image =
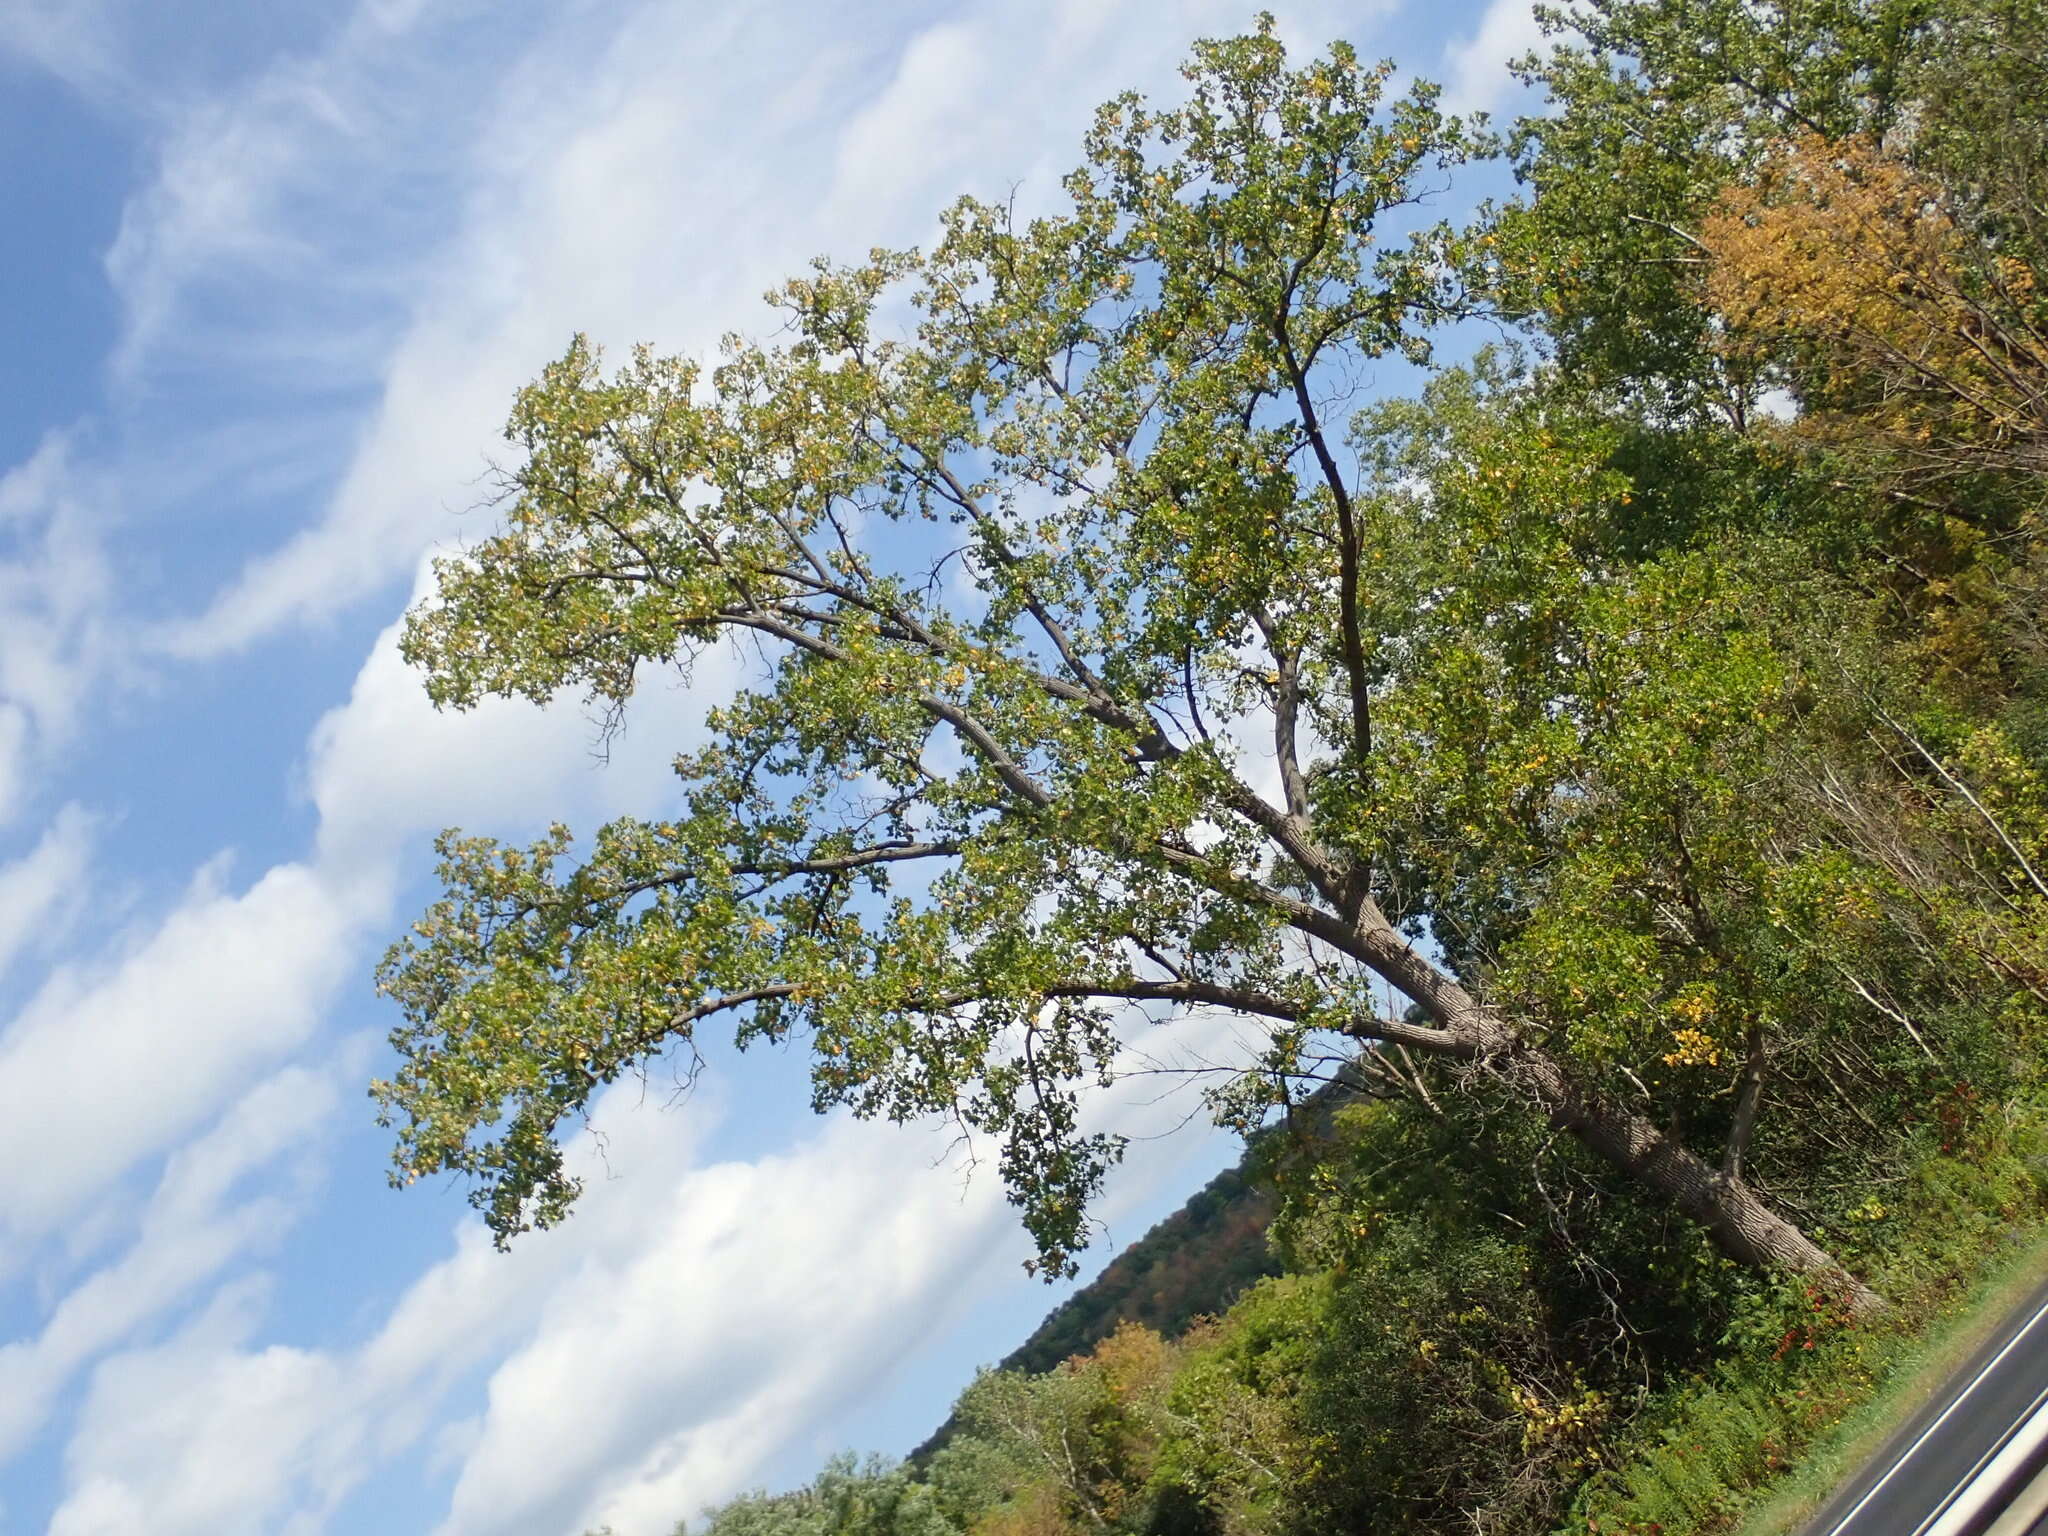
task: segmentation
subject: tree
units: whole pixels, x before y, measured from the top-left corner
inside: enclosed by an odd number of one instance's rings
[[[848,1453],[832,1457],[806,1487],[782,1495],[752,1492],[706,1512],[702,1536],[953,1536],[957,1529],[937,1508],[930,1489],[908,1476],[904,1468],[871,1457],[864,1463]],[[687,1521],[676,1526],[674,1536],[685,1536]]]
[[[2014,491],[2029,505],[2048,457],[2048,304],[2042,297],[2044,195],[2048,195],[2047,9],[2010,0],[1969,0],[1920,17],[1919,44],[1898,63],[1896,120],[1828,134],[1802,120],[1765,143],[1750,179],[1727,189],[1699,226],[1698,253],[1706,259],[1706,298],[1725,323],[1725,348],[1762,358],[1796,394],[1820,437],[1879,451],[1892,470],[1890,492],[1992,532],[2012,531]]]
[[[734,339],[713,371],[643,351],[612,375],[582,340],[518,399],[502,531],[438,568],[438,592],[409,617],[403,646],[441,706],[577,691],[622,712],[643,669],[737,645],[759,662],[758,684],[708,716],[713,743],[677,762],[686,804],[674,820],[613,822],[578,849],[562,827],[525,850],[449,833],[440,844],[446,890],[379,973],[404,1012],[396,1076],[374,1088],[398,1134],[396,1179],[460,1172],[499,1240],[561,1218],[577,1192],[557,1139],[598,1087],[727,1017],[741,1040],[808,1040],[817,1103],[900,1117],[942,1113],[1001,1144],[1000,1171],[1050,1270],[1068,1270],[1117,1138],[1082,1126],[1081,1087],[1114,1072],[1121,1016],[1225,1009],[1261,1026],[1265,1046],[1226,1105],[1255,1120],[1282,1086],[1363,1044],[1484,1073],[1744,1262],[1855,1282],[1741,1175],[1752,1112],[1716,1167],[1616,1075],[1697,991],[1722,935],[1698,862],[1741,863],[1771,828],[1738,811],[1800,675],[1760,624],[1775,577],[1712,551],[1658,547],[1615,464],[1616,434],[1508,377],[1444,383],[1431,407],[1341,420],[1335,403],[1375,358],[1427,359],[1430,324],[1455,312],[1456,238],[1418,213],[1429,182],[1472,148],[1424,85],[1394,103],[1344,45],[1292,71],[1267,22],[1255,35],[1196,45],[1184,107],[1120,97],[1099,112],[1064,213],[1021,224],[1003,207],[962,200],[930,254],[881,252],[779,289],[791,339],[775,348]],[[1590,914],[1635,900],[1642,929],[1572,971]],[[1668,965],[1651,936],[1670,890],[1697,902]],[[1689,804],[1729,811],[1728,834],[1668,814]],[[1532,931],[1508,986],[1491,976],[1504,945]],[[1587,991],[1626,975],[1623,1003]]]
[[[1596,0],[1571,11],[1540,7],[1560,46],[1521,67],[1551,92],[1553,110],[1521,123],[1512,137],[1517,174],[1535,194],[1500,211],[1479,249],[1497,304],[1536,325],[1574,376],[1666,411],[1709,412],[1744,430],[1764,389],[1785,388],[1841,442],[1883,443],[1922,504],[1931,492],[1949,514],[1986,520],[1987,480],[2007,468],[2039,474],[2042,409],[2041,217],[2048,139],[2048,12],[2032,0],[1775,0],[1674,5],[1667,0]]]
[[[1703,226],[1701,244],[1714,261],[1707,284],[1733,335],[1804,354],[1798,375],[1809,410],[1830,408],[1834,431],[1880,442],[1910,467],[1909,484],[2010,471],[2037,476],[2048,466],[2048,348],[2035,317],[2034,267],[2022,258],[1994,251],[1968,262],[1963,223],[1938,186],[1916,179],[1904,163],[1878,154],[1865,140],[1836,144],[1810,137],[1790,142],[1758,185],[1733,188]]]
[[[1723,189],[1744,179],[1777,140],[1790,133],[1881,138],[1911,114],[1920,74],[1938,38],[1937,14],[1952,7],[1916,0],[1589,0],[1585,5],[1537,7],[1554,46],[1523,61],[1520,72],[1549,93],[1549,110],[1520,121],[1509,136],[1510,160],[1530,195],[1498,211],[1478,252],[1497,306],[1541,331],[1575,381],[1632,398],[1665,415],[1706,415],[1744,428],[1765,384],[1717,345],[1714,316],[1702,299],[1698,221]]]
[[[2048,554],[2041,531],[2048,322],[2041,213],[2048,190],[2048,10],[2034,0],[1767,0],[1763,3],[1600,0],[1549,19],[1561,45],[1525,68],[1552,93],[1551,108],[1516,131],[1517,170],[1534,195],[1498,213],[1478,249],[1495,302],[1528,316],[1576,389],[1648,422],[1655,450],[1668,455],[1674,426],[1691,426],[1722,464],[1776,463],[1783,472],[1771,526],[1796,529],[1809,561],[1878,596],[1858,667],[1862,703],[1840,712],[1841,738],[1815,751],[1811,803],[1895,900],[1886,947],[1919,958],[1924,1004],[1976,995],[1982,981],[1958,981],[1982,962],[2025,992],[2032,942],[1994,915],[2026,909],[2038,897],[2019,844],[1974,808],[1975,832],[1960,836],[1939,801],[1985,801],[1964,758],[1999,759],[1983,742],[1999,735],[2038,772],[2047,761],[2040,641]],[[1866,994],[1884,998],[1867,942],[1837,928],[1820,947]],[[1959,947],[1915,931],[1924,913],[1969,912]],[[1789,393],[1798,417],[1781,427],[1753,411],[1765,388]]]

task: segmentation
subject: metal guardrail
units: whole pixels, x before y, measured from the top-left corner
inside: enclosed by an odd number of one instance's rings
[[[1921,1529],[1928,1536],[1984,1536],[1992,1519],[2014,1502],[2015,1495],[2034,1481],[2048,1462],[2048,1389],[2043,1389],[2027,1413],[1974,1467],[1971,1476],[1954,1490]]]
[[[2048,1470],[2043,1470],[2016,1494],[1996,1520],[1985,1532],[1985,1536],[2025,1536],[2048,1515]]]
[[[1912,1495],[1915,1456],[1947,1432],[1952,1435],[1968,1426],[1975,1394],[2012,1355],[2048,1335],[2048,1300],[2040,1300],[2030,1316],[1996,1352],[1984,1361],[1950,1401],[1895,1454],[1882,1474],[1830,1523],[1809,1528],[1809,1536],[2023,1536],[2048,1509],[2048,1387],[2044,1387],[1931,1509]],[[1927,1511],[1908,1532],[1906,1510]]]

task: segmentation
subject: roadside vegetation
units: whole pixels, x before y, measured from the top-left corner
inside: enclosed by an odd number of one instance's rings
[[[746,1496],[687,1524],[712,1536],[950,1536],[954,1533],[1233,1533],[1421,1530],[1785,1535],[1946,1375],[1964,1350],[2048,1269],[2040,1126],[1979,1126],[1970,1141],[1907,1156],[1843,1242],[1895,1300],[1882,1317],[1861,1322],[1806,1285],[1748,1281],[1702,1240],[1666,1251],[1689,1275],[1591,1271],[1601,1253],[1510,1177],[1469,1205],[1445,1201],[1446,1169],[1398,1131],[1401,1108],[1374,1103],[1344,1111],[1289,1201],[1274,1241],[1290,1272],[1254,1282],[1234,1305],[1171,1338],[1134,1321],[1048,1372],[990,1369],[957,1402],[942,1445],[901,1463],[837,1459],[803,1490]],[[1671,1319],[1705,1296],[1714,1301],[1682,1332]],[[1402,1152],[1417,1159],[1400,1180],[1385,1171]]]
[[[613,371],[581,340],[517,401],[501,531],[443,567],[404,639],[438,703],[578,694],[619,719],[641,674],[735,644],[759,672],[679,766],[679,813],[513,847],[448,833],[443,896],[385,962],[399,1065],[374,1091],[397,1138],[395,1179],[459,1174],[501,1242],[566,1217],[578,1193],[560,1145],[600,1087],[716,1027],[809,1049],[818,1107],[951,1120],[992,1156],[1050,1274],[1068,1273],[1120,1141],[1088,1096],[1123,1070],[1136,1017],[1154,1062],[1195,1015],[1235,1014],[1253,1045],[1208,1090],[1214,1113],[1262,1139],[1273,1266],[1218,1315],[1086,1328],[1063,1364],[982,1374],[916,1466],[837,1460],[799,1492],[741,1498],[706,1517],[715,1536],[1733,1531],[2048,1211],[2048,291],[2048,7],[2018,0],[1598,0],[1552,16],[1552,44],[1521,67],[1548,102],[1506,130],[1455,119],[1342,46],[1290,61],[1269,26],[1194,47],[1183,101],[1107,103],[1055,215],[963,200],[931,252],[880,252],[785,284],[775,344],[733,339],[715,368],[641,352]],[[1519,190],[1458,223],[1430,222],[1441,189],[1504,163]],[[1357,403],[1398,362],[1426,381],[1413,398]]]

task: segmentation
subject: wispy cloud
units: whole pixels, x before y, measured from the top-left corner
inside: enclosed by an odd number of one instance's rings
[[[32,1388],[0,1442],[49,1404],[65,1451],[53,1533],[324,1530],[363,1480],[430,1453],[446,1471],[446,1536],[595,1523],[648,1533],[748,1483],[793,1436],[824,1433],[869,1378],[958,1298],[1014,1276],[1020,1242],[989,1178],[961,1193],[926,1134],[834,1121],[786,1134],[772,1154],[724,1149],[731,1124],[606,1103],[610,1152],[575,1223],[500,1257],[468,1221],[357,1343],[285,1344],[286,1320],[315,1305],[252,1274],[271,1235],[304,1218],[305,1190],[250,1176],[265,1159],[324,1156],[348,1008],[433,830],[450,821],[503,832],[660,807],[673,789],[665,767],[733,676],[714,664],[686,692],[652,678],[606,771],[575,706],[434,715],[383,621],[419,580],[421,555],[489,526],[472,508],[511,393],[575,332],[700,352],[762,318],[755,295],[815,254],[921,242],[954,192],[1049,202],[1092,104],[1132,83],[1170,94],[1189,37],[1242,27],[1242,5],[1199,0],[1165,16],[1127,0],[831,12],[793,0],[719,9],[646,3],[522,13],[467,0],[381,0],[228,79],[151,93],[129,64],[140,6],[0,8],[0,44],[107,100],[133,87],[149,163],[106,265],[124,314],[102,432],[60,433],[1,483],[0,806],[42,807],[92,684],[150,669],[153,687],[261,658],[265,643],[330,622],[349,688],[307,738],[297,773],[315,822],[306,844],[240,878],[223,858],[141,918],[48,954],[22,935],[55,930],[80,879],[120,881],[120,858],[83,809],[60,812],[0,874],[0,961],[46,966],[0,1037],[0,1164],[40,1170],[0,1190],[0,1230],[18,1248],[97,1230],[96,1257],[3,1357]],[[1313,0],[1282,18],[1288,34],[1321,42],[1369,13]],[[1150,1193],[1180,1152],[1148,1142],[1122,1188]],[[146,588],[124,577],[174,563],[178,579]]]
[[[365,1052],[350,1049],[324,1071],[289,1067],[254,1087],[209,1130],[169,1159],[154,1195],[144,1209],[134,1241],[123,1255],[68,1291],[35,1338],[0,1346],[0,1376],[8,1385],[0,1400],[0,1465],[12,1458],[41,1424],[55,1395],[83,1364],[177,1304],[237,1257],[280,1240],[296,1213],[295,1202],[274,1184],[276,1171],[324,1130],[337,1105],[340,1076],[360,1071]],[[258,1172],[270,1176],[264,1191],[252,1197],[240,1186]]]
[[[417,301],[381,375],[382,401],[354,461],[321,517],[280,548],[254,559],[197,615],[166,632],[172,650],[195,658],[243,648],[278,627],[325,616],[393,580],[431,543],[459,534],[444,510],[472,506],[512,390],[580,329],[620,345],[639,340],[704,353],[725,330],[761,317],[754,296],[821,250],[855,255],[876,244],[917,244],[933,233],[938,207],[962,190],[1000,199],[1023,183],[1029,201],[1050,201],[1092,104],[1133,82],[1166,88],[1192,34],[1243,25],[1237,6],[1207,1],[1183,7],[1173,26],[1117,24],[1130,3],[1064,9],[1053,27],[1026,9],[990,4],[965,7],[943,23],[897,33],[882,51],[870,23],[833,30],[806,4],[785,0],[731,13],[646,5],[624,14],[606,42],[552,33],[486,88],[487,107],[457,121],[475,131],[474,148],[445,162],[465,173],[458,223],[430,244]],[[197,219],[251,249],[236,201]],[[304,157],[302,181],[324,162],[306,130],[284,135]],[[805,62],[792,80],[788,38],[806,37]],[[1333,26],[1329,13],[1292,18],[1313,34]],[[192,156],[214,165],[219,145]]]
[[[112,583],[91,473],[78,464],[64,435],[47,436],[30,458],[0,478],[0,645],[0,828],[32,797],[39,767],[70,741],[92,689],[117,663],[110,614]]]
[[[109,99],[127,75],[114,46],[118,35],[108,0],[14,0],[0,9],[0,52],[52,75],[90,97]]]
[[[0,979],[4,979],[16,957],[33,948],[52,948],[61,942],[86,895],[85,883],[95,826],[92,816],[74,804],[61,807],[31,852],[0,867]]]

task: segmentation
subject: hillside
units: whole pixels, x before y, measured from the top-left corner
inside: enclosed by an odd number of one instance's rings
[[[1181,1207],[1124,1250],[1097,1278],[1057,1306],[1022,1345],[1000,1361],[999,1370],[1040,1373],[1075,1355],[1086,1353],[1126,1322],[1138,1322],[1168,1337],[1178,1336],[1198,1317],[1221,1313],[1250,1283],[1280,1271],[1264,1239],[1275,1206],[1271,1192],[1252,1177],[1250,1152],[1240,1164],[1217,1175]]]
[[[1276,1205],[1271,1188],[1255,1174],[1263,1150],[1255,1143],[1236,1166],[1219,1173],[1183,1205],[1122,1251],[1097,1277],[1056,1306],[1024,1342],[999,1362],[998,1371],[1039,1375],[1073,1357],[1086,1354],[1126,1323],[1137,1323],[1169,1338],[1178,1336],[1200,1317],[1222,1314],[1255,1281],[1281,1272],[1265,1238]],[[909,1463],[922,1466],[954,1437],[958,1416],[951,1417],[910,1455]]]

